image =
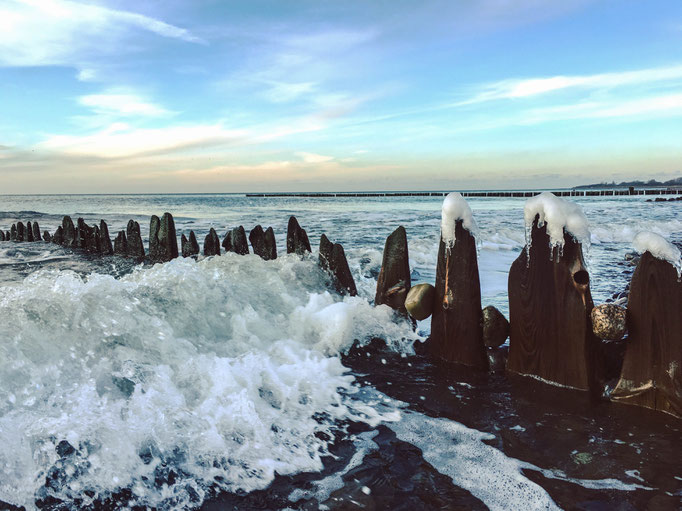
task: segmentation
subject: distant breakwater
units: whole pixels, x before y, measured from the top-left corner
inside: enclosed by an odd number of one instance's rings
[[[297,193],[247,193],[245,196],[255,198],[282,197],[341,198],[348,197],[445,197],[450,192],[341,192],[335,193],[331,192]],[[657,195],[682,195],[682,188],[644,188],[640,189],[630,188],[629,189],[579,190],[559,190],[551,192],[558,197],[583,197],[616,196]],[[468,191],[460,192],[463,197],[469,197],[528,198],[538,195],[543,192],[535,190],[536,191]]]

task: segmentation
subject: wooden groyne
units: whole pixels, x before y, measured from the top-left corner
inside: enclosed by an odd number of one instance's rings
[[[330,192],[298,193],[247,193],[246,196],[250,198],[294,198],[298,197],[311,198],[350,198],[357,197],[361,198],[386,197],[445,197],[451,192],[434,191],[432,192],[340,192],[336,193]],[[606,189],[600,190],[584,189],[558,190],[551,192],[558,197],[593,197],[616,196],[659,195],[682,195],[682,188],[630,188],[626,189]],[[468,198],[496,197],[501,198],[531,198],[543,192],[537,190],[529,191],[517,191],[464,191],[460,192],[463,197]]]
[[[444,203],[435,285],[411,282],[407,231],[401,226],[387,237],[376,291],[375,306],[385,305],[395,310],[397,318],[407,318],[414,323],[432,316],[431,337],[414,348],[440,362],[465,365],[481,371],[505,372],[511,376],[530,377],[555,385],[589,393],[593,398],[649,408],[682,418],[682,284],[670,258],[662,260],[656,249],[644,250],[631,281],[627,307],[612,303],[595,306],[590,293],[590,277],[584,264],[580,234],[568,230],[568,221],[557,228],[528,205],[547,201],[552,211],[567,207],[566,218],[576,213],[588,224],[578,206],[552,195],[527,200],[525,214],[530,237],[510,269],[508,283],[509,321],[492,305],[482,308],[474,220],[463,194],[450,194]],[[132,219],[117,234],[113,244],[105,220],[90,226],[80,217],[76,222],[66,215],[54,233],[41,232],[37,222],[17,222],[7,231],[0,230],[0,241],[53,243],[92,255],[126,257],[136,261],[165,262],[178,257],[197,257],[201,250],[194,232],[182,233],[180,248],[172,214],[151,217],[148,250],[144,247],[139,224]],[[226,229],[222,242],[215,228],[211,228],[203,244],[204,256],[219,256],[223,251],[245,256],[252,252],[267,261],[278,258],[274,230],[257,225],[248,234],[242,225]],[[321,234],[317,264],[329,275],[329,286],[342,295],[356,296],[357,290],[343,247]],[[287,253],[309,258],[312,251],[307,233],[293,216],[289,219],[286,237]],[[570,226],[575,229],[575,215]]]

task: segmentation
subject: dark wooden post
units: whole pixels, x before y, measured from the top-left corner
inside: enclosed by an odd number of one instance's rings
[[[407,316],[404,302],[411,287],[411,275],[409,265],[409,257],[407,237],[404,226],[399,226],[386,240],[384,248],[381,270],[377,280],[375,300],[376,305],[385,304]]]
[[[585,391],[601,392],[600,383],[597,378],[601,356],[600,342],[592,332],[590,316],[593,305],[589,284],[589,275],[584,266],[582,247],[572,236],[564,231],[563,254],[558,246],[552,247],[546,226],[539,228],[537,215],[531,230],[530,250],[526,246],[511,267],[508,280],[508,291],[510,311],[510,351],[506,369],[514,373],[533,376],[561,385]]]
[[[615,401],[659,410],[682,418],[682,285],[673,266],[667,262],[654,257],[646,251],[640,259],[631,281],[627,310],[629,334],[620,378],[610,398]]]
[[[436,276],[434,309],[432,322],[430,343],[434,354],[445,360],[487,370],[488,360],[483,340],[480,287],[475,238],[462,226],[462,219],[455,222],[455,239],[453,247],[448,247],[442,236],[440,241]]]

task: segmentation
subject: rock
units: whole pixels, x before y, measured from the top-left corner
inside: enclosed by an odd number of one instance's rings
[[[619,380],[611,395],[611,399],[622,403],[645,407],[682,417],[682,313],[682,283],[678,278],[675,268],[667,262],[653,257],[649,252],[644,252],[632,277],[627,310],[628,336],[622,369]]]
[[[178,257],[178,252],[177,237],[173,218],[171,214],[166,212],[160,220],[155,214],[151,218],[150,224],[149,247],[149,256],[153,261],[160,262],[170,261],[172,259]]]
[[[10,237],[11,241],[20,241],[18,240],[17,239],[17,229],[16,224],[12,224],[10,232]]]
[[[29,220],[26,224],[25,232],[24,230],[25,236],[24,241],[30,242],[34,242],[34,237],[32,228],[32,224]]]
[[[501,346],[499,347],[488,348],[486,349],[489,364],[489,368],[491,372],[496,373],[501,373],[505,372],[508,355],[508,346]]]
[[[113,255],[114,251],[111,240],[107,224],[104,220],[101,219],[99,229],[99,242],[100,250],[103,255]]]
[[[117,235],[114,242],[114,254],[125,257],[128,255],[128,249],[126,235],[124,230],[120,230]]]
[[[39,225],[37,221],[34,221],[32,225],[33,238],[35,242],[41,241],[41,237]]]
[[[431,338],[433,353],[446,361],[458,363],[483,370],[488,370],[488,359],[485,346],[483,342],[480,285],[475,238],[462,226],[462,220],[456,220],[455,225],[454,242],[452,249],[447,247],[442,234],[439,247]]]
[[[220,255],[220,241],[218,236],[214,228],[211,228],[209,232],[205,238],[204,245],[204,256]]]
[[[508,289],[510,312],[510,347],[507,372],[536,377],[578,390],[589,391],[595,396],[601,395],[603,374],[602,356],[600,342],[593,334],[589,319],[593,306],[589,283],[589,275],[584,266],[582,247],[572,236],[564,231],[564,245],[561,253],[558,246],[552,248],[546,226],[538,227],[538,215],[532,225],[530,248],[524,247],[511,267],[508,279]]]
[[[270,226],[265,232],[259,224],[250,231],[249,240],[253,248],[255,254],[266,260],[271,260],[276,259],[277,256],[274,232]]]
[[[66,247],[73,247],[76,243],[76,236],[75,227],[72,220],[70,216],[63,216],[62,225],[62,245]]]
[[[483,328],[483,336],[484,344],[490,348],[500,347],[506,340],[509,334],[509,322],[499,310],[492,306],[487,306],[482,310]]]
[[[405,303],[406,298],[411,286],[411,277],[409,265],[409,258],[407,237],[404,227],[400,226],[386,239],[383,255],[382,266],[377,281],[377,288],[375,298],[375,305],[385,304],[405,315],[407,314]]]
[[[301,228],[297,220],[294,216],[291,216],[288,223],[287,234],[287,254],[295,253],[302,256],[305,252],[311,252],[311,246],[306,231]]]
[[[426,283],[422,283],[411,287],[405,299],[404,304],[407,313],[413,318],[420,321],[425,319],[432,315],[434,307],[435,293],[435,289],[433,285]]]
[[[51,236],[49,232],[50,231],[45,230],[43,233],[42,238],[43,236],[43,241],[48,243],[51,242]]]
[[[183,257],[190,257],[196,255],[198,255],[200,251],[198,242],[195,235],[194,231],[190,231],[189,239],[187,239],[183,233],[182,240],[181,244]]]
[[[245,255],[249,254],[248,244],[244,228],[240,226],[235,228],[234,228],[226,234],[222,245],[226,252],[233,252],[241,255]]]
[[[330,242],[324,233],[321,237],[320,246],[319,262],[320,266],[332,276],[332,280],[337,291],[343,295],[347,294],[353,296],[357,296],[357,289],[344,252],[342,245]]]
[[[52,238],[52,242],[56,244],[63,245],[64,243],[63,232],[63,228],[62,226],[58,226]]]
[[[595,336],[603,340],[621,340],[625,335],[627,330],[626,317],[626,309],[617,305],[611,304],[602,304],[594,308],[591,313],[592,328]]]
[[[127,247],[127,256],[140,260],[145,258],[145,252],[141,236],[139,223],[131,219],[128,223],[126,231]]]
[[[26,236],[25,227],[23,223],[19,221],[16,225],[17,236],[16,237],[16,241],[21,242],[25,241],[26,240]]]

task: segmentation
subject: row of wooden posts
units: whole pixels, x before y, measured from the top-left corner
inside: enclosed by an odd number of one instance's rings
[[[673,266],[646,253],[640,259],[632,277],[626,312],[628,334],[624,354],[615,362],[607,353],[614,340],[607,341],[593,321],[595,310],[590,290],[590,278],[584,264],[582,245],[566,232],[562,249],[551,246],[546,226],[539,227],[536,216],[529,241],[511,267],[508,278],[509,322],[493,307],[482,308],[475,237],[457,221],[455,225],[454,245],[450,248],[440,239],[435,287],[428,284],[411,285],[407,233],[401,226],[386,239],[375,299],[375,305],[385,304],[402,314],[420,320],[432,315],[431,334],[425,349],[439,359],[483,370],[501,366],[509,373],[534,377],[554,384],[587,392],[596,397],[659,410],[682,418],[682,285]],[[76,224],[66,215],[54,234],[44,231],[42,240],[103,255],[117,255],[160,262],[199,254],[199,246],[193,230],[187,238],[183,233],[179,252],[173,216],[166,212],[162,217],[152,216],[150,223],[149,250],[145,253],[138,222],[130,220],[125,231],[120,231],[112,244],[106,222],[88,226],[80,217]],[[356,295],[357,291],[342,245],[331,242],[323,233],[319,248],[319,264],[328,271],[337,290],[343,294]],[[212,227],[204,240],[203,255],[219,255],[222,251],[249,254],[249,248],[244,228],[240,226],[227,232],[221,244],[217,233]],[[275,259],[277,255],[274,231],[259,225],[250,231],[248,238],[254,253],[267,260]],[[292,215],[287,228],[287,253],[303,254],[312,250],[307,234]],[[38,222],[18,223],[8,231],[0,232],[0,240],[41,241]],[[503,344],[509,336],[508,356]]]
[[[80,217],[75,224],[70,216],[64,216],[61,224],[52,235],[46,230],[41,236],[38,222],[15,223],[8,232],[0,230],[0,241],[31,242],[41,241],[54,243],[69,248],[80,249],[90,254],[123,256],[141,261],[146,259],[152,262],[166,262],[179,256],[190,257],[198,255],[201,251],[194,231],[190,231],[188,236],[182,233],[179,251],[174,220],[170,213],[164,213],[160,218],[155,215],[151,216],[148,249],[145,253],[139,222],[130,219],[125,230],[119,231],[112,245],[107,223],[102,219],[98,225],[89,225]],[[249,242],[255,254],[266,260],[277,259],[277,249],[273,228],[264,229],[258,225],[249,232],[248,240],[243,226],[236,227],[228,231],[221,242],[216,230],[211,227],[204,241],[203,252],[205,256],[221,255],[221,246],[224,251],[245,255],[250,253]],[[357,295],[357,289],[341,244],[333,243],[323,234],[320,239],[319,254],[319,264],[329,273],[336,288],[342,294]],[[290,216],[287,230],[287,253],[303,254],[312,250],[306,231],[299,224],[295,216]]]

